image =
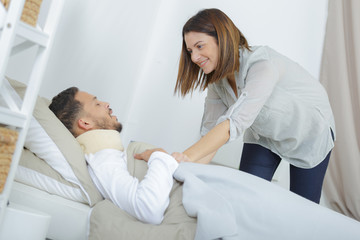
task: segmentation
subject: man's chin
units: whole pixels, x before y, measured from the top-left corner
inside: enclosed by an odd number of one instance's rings
[[[122,125],[123,124],[119,123],[116,125],[114,130],[118,131],[120,133],[122,130]]]
[[[106,120],[101,121],[97,121],[95,124],[95,128],[98,129],[102,129],[115,130],[119,132],[119,134],[122,130],[122,124],[120,122],[114,121],[109,122],[107,118]]]

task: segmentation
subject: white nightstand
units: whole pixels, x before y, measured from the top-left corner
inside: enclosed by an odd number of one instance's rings
[[[0,231],[0,239],[5,240],[45,240],[49,225],[50,224],[51,216],[47,214],[24,206],[16,204],[11,203],[6,209],[5,215],[3,221]]]

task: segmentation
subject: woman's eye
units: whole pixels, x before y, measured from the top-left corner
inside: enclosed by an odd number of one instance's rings
[[[200,49],[204,46],[202,45],[198,45],[197,48]]]

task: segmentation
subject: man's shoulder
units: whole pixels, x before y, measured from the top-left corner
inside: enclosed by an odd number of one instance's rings
[[[85,158],[88,164],[92,166],[98,166],[106,164],[112,164],[117,165],[126,163],[126,152],[115,149],[110,148],[108,149],[103,149],[95,153],[85,154]]]

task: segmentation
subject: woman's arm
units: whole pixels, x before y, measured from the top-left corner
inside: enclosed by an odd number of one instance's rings
[[[202,118],[201,128],[201,132],[202,138],[182,153],[177,152],[172,154],[175,159],[179,162],[185,162],[189,161],[198,163],[202,163],[206,164],[210,162],[216,153],[219,148],[226,143],[229,137],[229,131],[230,125],[228,120],[225,121],[217,126],[216,125],[218,118],[226,112],[228,108],[224,103],[216,91],[214,86],[209,86],[207,90],[207,96],[205,100],[205,105],[204,114]],[[207,146],[204,148],[201,146]]]
[[[263,106],[271,94],[273,89],[279,78],[279,73],[271,61],[262,61],[261,62],[255,63],[249,70],[247,77],[247,84],[243,91],[244,96],[240,96],[236,103],[230,107],[224,115],[219,118],[220,123],[214,127],[196,143],[183,152],[192,162],[196,162],[213,152],[218,150],[222,146],[230,139],[230,119],[233,119],[231,132],[232,134],[232,139],[235,139],[243,133],[254,121]],[[206,109],[211,112],[214,109]]]
[[[191,162],[205,161],[206,163],[210,162],[210,161],[215,154],[217,150],[227,142],[230,136],[230,120],[226,120],[215,126],[213,129],[212,129],[197,142],[183,152],[189,158]]]
[[[199,163],[206,164],[210,163],[213,158],[215,155],[217,151],[215,151],[206,156],[196,161],[196,163]]]
[[[178,152],[175,152],[171,154],[176,160],[176,161],[180,163],[181,162],[191,162],[191,160],[186,154]],[[207,164],[211,162],[216,153],[216,151],[212,152],[214,153],[211,153],[204,157],[194,162],[203,164]]]

